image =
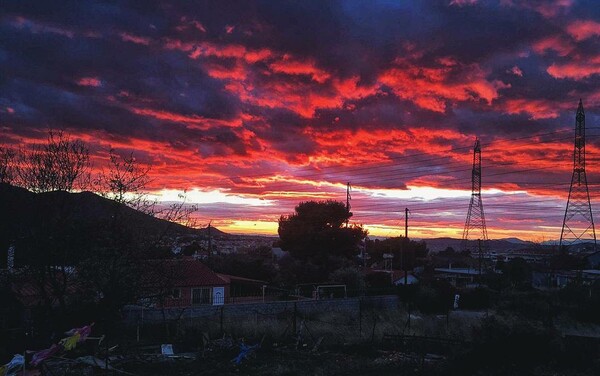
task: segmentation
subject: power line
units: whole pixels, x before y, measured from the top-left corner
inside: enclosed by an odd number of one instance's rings
[[[376,181],[381,182],[402,180],[406,180],[422,176],[424,172],[418,171],[414,171],[415,167],[403,166],[392,170],[376,171],[377,167],[373,167],[371,172],[352,177],[353,186],[354,185]],[[319,177],[323,177],[322,173],[317,174],[295,175],[289,179],[280,181],[276,181],[270,184],[266,183],[264,189],[271,191],[278,189],[282,190],[289,189],[292,187],[297,189],[298,185],[306,185],[306,183],[289,181],[301,178]],[[516,173],[533,171],[556,168],[556,165],[546,167],[525,169],[490,174],[486,174],[485,177],[494,176],[499,176]],[[487,169],[497,167],[514,166],[515,162],[504,162],[502,163],[488,163],[483,166]],[[471,169],[462,167],[457,169],[444,170],[445,174],[471,171]],[[427,167],[416,167],[423,169],[446,165],[457,164],[456,160]],[[547,156],[528,160],[531,161],[538,161],[547,160]],[[412,173],[402,174],[397,173],[400,171],[405,171],[412,168]],[[326,185],[332,185],[338,183],[322,182]],[[600,137],[600,135],[594,135],[588,137]],[[463,181],[469,178],[460,180],[456,179],[453,181]],[[264,187],[248,187],[259,189]],[[382,166],[386,168],[391,166]],[[445,183],[449,183],[448,179]],[[342,184],[339,184],[341,189]]]

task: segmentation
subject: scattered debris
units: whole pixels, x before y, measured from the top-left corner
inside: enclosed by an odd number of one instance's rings
[[[239,365],[242,361],[244,359],[248,359],[248,357],[252,355],[259,347],[260,349],[260,343],[258,343],[252,346],[249,346],[242,342],[241,344],[240,342],[240,350],[241,350],[238,356],[232,360],[234,362]]]
[[[322,342],[324,338],[324,336],[320,336],[322,337],[319,337],[312,349],[313,354],[314,353],[317,353]]]
[[[107,370],[115,371],[117,370],[105,361],[93,356],[89,355],[90,356],[86,356],[80,357],[75,359],[76,362],[83,364],[89,365],[96,368],[99,368]]]
[[[235,346],[235,342],[231,336],[225,336],[224,334],[223,338],[214,340],[209,342],[209,347],[215,349],[220,349],[222,350],[227,349],[231,349]]]
[[[0,368],[0,374],[8,376],[12,376],[17,375],[18,371],[20,371],[22,368],[24,364],[25,360],[23,355],[17,354],[11,359],[11,361],[10,362]]]
[[[419,354],[412,352],[386,351],[380,351],[383,355],[374,360],[374,363],[379,365],[400,364],[417,364],[437,362],[442,361],[446,359],[444,356],[432,354]]]
[[[173,349],[173,345],[171,344],[162,344],[161,347],[161,354],[165,356],[173,356],[174,354]]]

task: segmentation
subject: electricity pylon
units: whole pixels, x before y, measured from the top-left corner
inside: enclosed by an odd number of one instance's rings
[[[476,246],[470,247],[469,240],[482,240],[484,247],[488,238],[481,194],[481,149],[479,139],[476,139],[473,151],[472,187],[472,193],[462,238],[462,250],[470,250],[470,248],[477,248]]]
[[[586,241],[593,242],[593,250],[596,251],[596,238],[586,174],[585,167],[585,115],[581,98],[580,100],[576,115],[574,150],[573,160],[574,165],[569,194],[560,238],[559,249]]]

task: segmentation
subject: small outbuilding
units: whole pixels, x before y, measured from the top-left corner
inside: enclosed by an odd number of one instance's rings
[[[148,292],[148,299],[157,307],[190,307],[202,305],[224,305],[229,299],[230,282],[225,280],[200,261],[192,258],[157,260],[152,261],[146,274],[146,288]]]

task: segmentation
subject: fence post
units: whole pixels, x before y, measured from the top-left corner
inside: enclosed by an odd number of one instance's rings
[[[297,332],[297,302],[294,302],[293,319],[293,330],[295,336]]]
[[[107,340],[105,341],[106,345],[105,363],[105,373],[108,373],[109,363],[109,349],[110,349],[108,341]],[[105,339],[107,339],[106,336]]]
[[[362,340],[362,297],[359,297],[359,335]]]
[[[371,336],[371,340],[372,344],[374,342],[375,334],[375,330],[377,322],[377,316],[375,311],[372,307],[371,309],[373,320],[373,324]]]

